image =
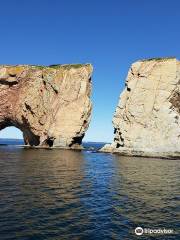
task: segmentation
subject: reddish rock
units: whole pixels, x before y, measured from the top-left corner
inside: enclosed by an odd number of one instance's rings
[[[71,148],[79,147],[89,124],[92,105],[90,100],[91,88],[91,82],[92,66],[89,64],[83,65],[77,64],[79,65],[53,65],[48,67],[24,65],[13,66],[1,65],[0,68],[0,130],[9,126],[14,126],[20,129],[23,133],[25,144],[32,146],[47,146]]]

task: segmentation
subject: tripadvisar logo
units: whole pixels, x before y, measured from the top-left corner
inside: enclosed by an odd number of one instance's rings
[[[156,229],[146,228],[143,229],[142,227],[136,227],[135,230],[135,234],[139,236],[143,234],[173,234],[174,232],[174,230],[173,229],[159,228]]]

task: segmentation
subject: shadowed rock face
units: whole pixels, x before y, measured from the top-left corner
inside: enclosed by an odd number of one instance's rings
[[[130,155],[157,156],[172,156],[179,155],[180,149],[180,62],[173,58],[167,58],[153,59],[139,61],[133,64],[130,69],[126,81],[126,87],[121,95],[113,120],[114,130],[115,128],[114,142],[110,145],[105,145],[102,151],[118,152],[123,154]]]
[[[53,65],[48,67],[23,65],[14,66],[0,65],[0,130],[9,126],[14,126],[20,129],[23,133],[25,144],[32,146],[43,146],[66,147],[74,148],[79,146],[81,143],[89,124],[92,105],[90,100],[91,88],[91,82],[92,66],[88,64],[84,65],[77,64],[79,65]]]

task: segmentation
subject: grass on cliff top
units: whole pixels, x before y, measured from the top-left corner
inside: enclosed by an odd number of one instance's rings
[[[56,68],[63,67],[65,69],[76,68],[78,68],[89,65],[87,64],[62,64],[64,65],[60,64],[53,64],[55,65],[51,65],[47,67],[58,69]]]
[[[72,68],[78,68],[89,65],[90,64],[55,64],[47,66],[41,65],[32,65],[32,66],[37,68],[40,69],[51,68],[55,69],[59,69],[60,67],[64,67],[63,68],[68,70]]]
[[[141,60],[139,60],[143,62],[148,61],[167,61],[172,59],[176,59],[177,58],[173,56],[171,57],[164,57],[154,58],[150,58]]]

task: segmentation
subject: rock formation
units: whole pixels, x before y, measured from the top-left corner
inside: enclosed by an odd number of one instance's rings
[[[90,119],[92,105],[90,99],[92,66],[88,64],[85,65],[78,64],[74,65],[54,65],[46,67],[42,66],[19,65],[15,66],[3,65],[0,66],[0,130],[9,126],[14,126],[20,129],[23,133],[25,144],[32,146],[68,147],[73,148],[79,147],[83,137],[88,127]]]
[[[174,156],[179,156],[180,150],[180,62],[173,58],[160,58],[156,59],[149,59],[135,62],[130,69],[126,80],[125,89],[121,95],[113,120],[114,130],[114,142],[109,145],[105,145],[102,150],[108,152],[117,152],[126,155],[151,156],[159,156],[163,157]]]

